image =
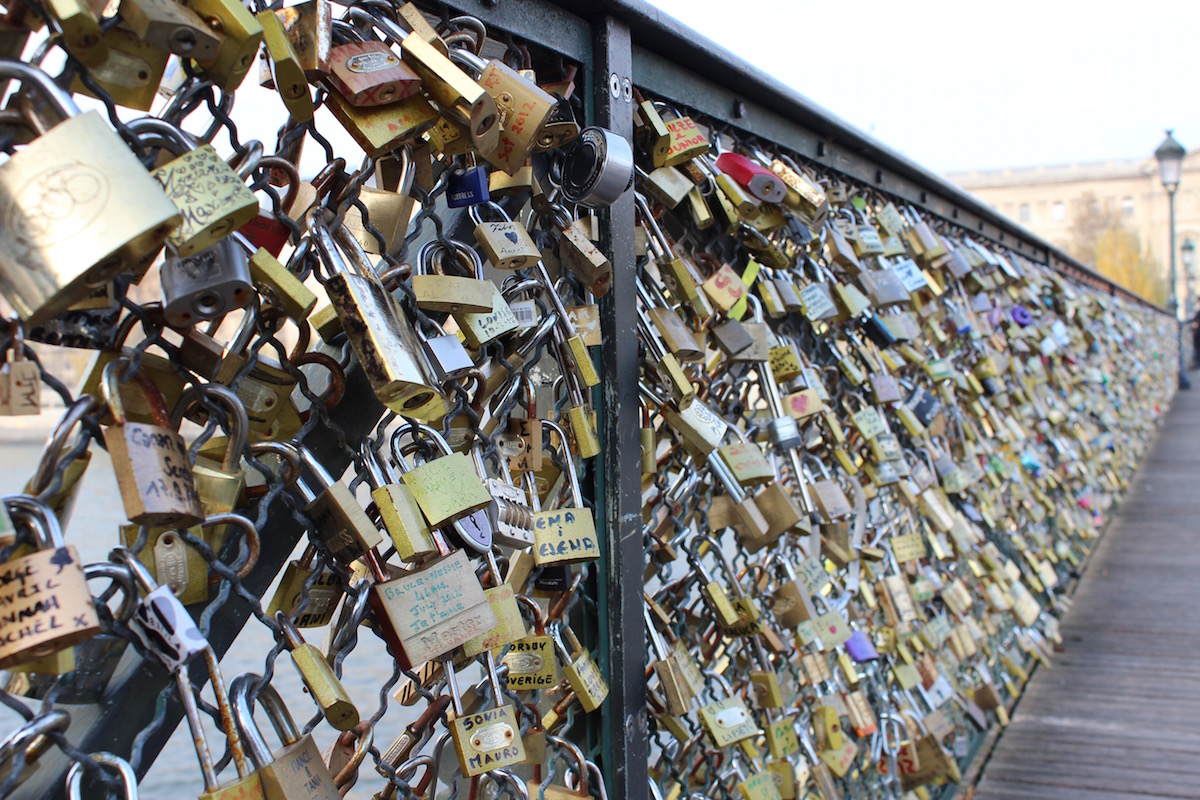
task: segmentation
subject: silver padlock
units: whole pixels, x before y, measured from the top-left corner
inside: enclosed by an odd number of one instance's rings
[[[250,272],[246,250],[235,234],[206,249],[185,257],[168,256],[160,268],[160,280],[162,287],[164,316],[168,324],[175,328],[189,327],[201,321],[217,319],[238,308],[245,308],[252,303],[255,291]]]
[[[618,134],[603,128],[593,126],[584,129],[566,152],[562,164],[562,193],[571,202],[593,207],[609,206],[634,185],[634,160],[631,144]]]

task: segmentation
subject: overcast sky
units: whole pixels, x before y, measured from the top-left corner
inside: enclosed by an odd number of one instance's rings
[[[1093,3],[1076,0],[1012,0],[1002,4],[940,0],[858,0],[854,2],[800,2],[788,0],[648,0],[655,5],[918,163],[937,171],[1143,157],[1151,154],[1170,127],[1184,147],[1200,149],[1200,3],[1196,0],[1149,0]]]

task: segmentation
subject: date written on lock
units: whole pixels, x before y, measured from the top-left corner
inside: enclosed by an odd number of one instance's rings
[[[411,663],[416,664],[439,657],[496,627],[498,622],[465,553],[460,550],[426,568],[405,574],[378,587],[380,596]]]

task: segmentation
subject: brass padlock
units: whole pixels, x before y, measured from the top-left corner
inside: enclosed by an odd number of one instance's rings
[[[139,525],[189,527],[200,523],[204,518],[186,446],[180,434],[170,427],[170,419],[158,389],[146,371],[138,370],[128,379],[135,382],[150,405],[154,424],[130,422],[125,415],[120,386],[121,373],[131,365],[125,358],[117,358],[104,367],[102,379],[103,394],[112,414],[112,424],[104,430],[105,441],[113,463],[128,518]]]
[[[212,29],[191,9],[173,0],[120,0],[120,16],[133,32],[148,45],[183,57],[204,61],[215,57],[223,39],[222,35]]]
[[[28,327],[52,318],[92,293],[96,286],[127,270],[140,274],[181,220],[179,212],[118,136],[94,110],[82,115],[72,99],[42,71],[26,64],[0,60],[0,77],[17,79],[41,93],[65,120],[15,154],[0,169],[0,192],[10,199],[4,212],[7,223],[0,227],[0,292]]]
[[[15,521],[27,525],[33,532],[35,551],[9,560],[3,567],[8,574],[19,576],[20,590],[11,592],[10,612],[0,619],[0,668],[8,669],[15,665],[40,658],[70,647],[100,632],[100,625],[76,548],[65,545],[58,520],[49,509],[28,495],[12,495],[4,499],[5,510]]]
[[[380,400],[391,409],[418,419],[433,421],[441,419],[448,409],[446,399],[435,386],[431,367],[407,317],[395,299],[383,287],[358,245],[344,228],[339,228],[338,237],[353,265],[348,266],[326,225],[325,212],[314,208],[308,215],[308,222],[322,259],[334,273],[326,282],[326,290],[363,370]]]
[[[301,797],[317,800],[340,800],[341,796],[311,733],[301,735],[281,698],[269,683],[257,687],[256,701],[264,708],[283,745],[279,751],[272,753],[254,719],[249,700],[250,688],[262,681],[262,677],[252,673],[242,673],[231,682],[229,692],[237,728],[261,786],[264,800],[288,800]]]
[[[237,89],[253,65],[263,38],[263,29],[253,14],[238,0],[186,0],[185,5],[198,15],[210,28],[221,33],[223,38],[215,56],[195,62],[224,92],[232,92]]]
[[[153,137],[155,144],[165,148],[178,157],[151,173],[183,216],[183,224],[169,236],[169,240],[180,256],[187,256],[210,247],[254,218],[259,210],[258,200],[246,185],[244,180],[207,144],[197,145],[190,136],[177,127],[158,119],[147,117],[129,123],[130,129],[139,134]]]

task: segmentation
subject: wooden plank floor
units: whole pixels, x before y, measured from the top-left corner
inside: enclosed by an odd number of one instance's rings
[[[1057,653],[1050,670],[1039,668],[985,767],[975,800],[1101,800],[1167,798],[1200,798],[1200,394],[1200,385],[1176,400],[1153,447],[1112,524],[1093,557],[1061,626],[1065,652]]]

